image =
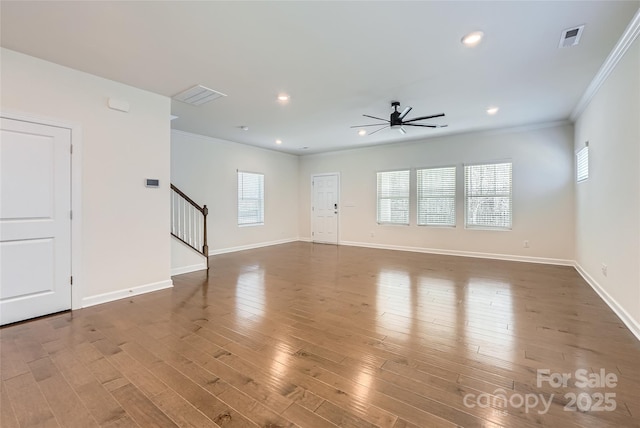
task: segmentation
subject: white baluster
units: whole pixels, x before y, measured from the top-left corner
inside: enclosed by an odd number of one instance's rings
[[[175,212],[175,202],[176,196],[175,191],[172,190],[171,193],[171,222],[172,234],[176,234]]]

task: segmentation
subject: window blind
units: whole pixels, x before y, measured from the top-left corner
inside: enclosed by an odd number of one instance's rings
[[[238,225],[260,225],[264,224],[264,175],[262,174],[244,172],[238,171],[237,175],[238,183]]]
[[[576,176],[577,182],[585,181],[589,176],[589,160],[588,145],[579,151],[576,156]]]
[[[408,225],[409,221],[410,171],[408,170],[397,171],[377,172],[377,222],[381,224],[399,224]]]
[[[456,176],[456,167],[442,167],[417,170],[417,191],[418,195],[417,202],[417,225],[444,226],[455,226],[456,222],[455,198],[456,186],[455,180]]]
[[[465,165],[465,226],[471,228],[506,229],[511,229],[512,225],[512,162],[490,164],[472,165]]]

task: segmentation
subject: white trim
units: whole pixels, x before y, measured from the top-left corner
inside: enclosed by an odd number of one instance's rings
[[[117,300],[161,290],[174,287],[172,280],[166,280],[134,287],[110,292],[82,298],[82,307],[84,308]]]
[[[577,271],[582,277],[609,307],[636,337],[640,342],[640,322],[634,319],[600,284],[583,269],[581,265],[577,262],[574,262],[574,266]]]
[[[500,260],[522,262],[544,264],[566,266],[574,266],[574,261],[566,259],[560,259],[548,258],[525,256],[502,254],[462,251],[456,250],[450,250],[416,247],[366,243],[347,241],[341,241],[340,245],[363,247],[370,248],[412,252],[453,256]]]
[[[193,272],[198,271],[205,270],[207,269],[205,261],[197,264],[186,266],[174,268],[171,269],[171,276],[174,276]]]
[[[640,10],[639,8],[633,18],[609,55],[606,59],[583,94],[581,98],[573,110],[570,117],[573,122],[580,116],[621,59],[622,59],[635,40],[640,34]]]
[[[83,270],[82,229],[83,231],[82,202],[82,158],[83,154],[82,135],[82,128],[78,125],[72,127],[72,136],[73,152],[71,158],[72,169],[71,173],[72,187],[71,191],[73,216],[72,223],[72,274],[73,278],[72,293],[72,310],[82,308],[82,298],[85,287]]]
[[[71,130],[71,143],[74,151],[71,157],[71,209],[73,213],[73,219],[71,223],[71,273],[73,280],[71,295],[71,310],[82,308],[82,293],[84,285],[83,281],[82,242],[82,128],[80,123],[64,121],[59,119],[22,112],[9,109],[0,112],[0,116],[5,118],[47,125]]]
[[[218,249],[214,249],[209,251],[209,256],[229,253],[259,248],[288,243],[295,242],[299,240],[298,238],[290,238],[292,239],[287,239],[265,242],[245,245]]]

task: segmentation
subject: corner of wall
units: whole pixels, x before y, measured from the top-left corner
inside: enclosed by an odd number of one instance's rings
[[[574,266],[577,271],[582,277],[619,318],[629,329],[640,342],[640,322],[634,319],[634,317],[630,314],[607,292],[605,288],[601,285],[590,275],[587,272],[578,262],[575,262]]]

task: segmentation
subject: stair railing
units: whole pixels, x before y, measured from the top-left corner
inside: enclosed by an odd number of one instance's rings
[[[207,221],[208,209],[206,205],[200,206],[179,189],[175,185],[171,184],[171,235],[204,256],[206,260],[207,271],[209,268],[207,234]]]

